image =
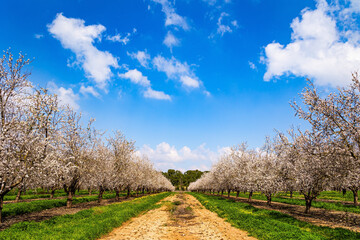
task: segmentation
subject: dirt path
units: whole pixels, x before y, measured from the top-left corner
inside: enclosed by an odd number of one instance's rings
[[[247,233],[232,226],[214,213],[206,209],[192,196],[180,193],[169,197],[163,200],[160,208],[152,210],[141,216],[130,220],[103,238],[102,240],[118,239],[125,240],[135,240],[139,239],[154,240],[212,240],[216,239],[229,240],[242,240],[240,239],[252,240],[256,238],[247,236]]]
[[[304,213],[305,209],[305,206],[293,205],[284,203],[272,202],[270,207],[267,205],[266,201],[254,199],[253,198],[250,204],[255,207],[269,210],[273,210],[281,212],[292,216],[302,221],[306,221],[315,225],[324,226],[335,228],[338,227],[348,229],[353,231],[360,232],[360,214],[348,212],[330,210],[319,208],[312,207],[309,214]],[[243,198],[229,197],[237,201],[249,203],[247,198]]]

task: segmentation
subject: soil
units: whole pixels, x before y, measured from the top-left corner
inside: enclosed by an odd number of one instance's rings
[[[255,207],[270,210],[275,210],[292,216],[299,220],[304,221],[311,223],[315,225],[331,227],[332,228],[336,228],[338,227],[348,229],[353,231],[360,232],[360,214],[353,213],[340,211],[329,210],[320,208],[316,208],[312,207],[310,210],[310,213],[305,214],[305,206],[294,205],[282,203],[274,202],[271,203],[271,206],[268,206],[266,201],[252,199],[250,204]],[[248,199],[239,197],[229,197],[242,202],[249,203]]]
[[[100,204],[96,201],[75,204],[70,208],[65,207],[67,206],[53,208],[21,215],[11,216],[4,217],[3,223],[0,223],[0,231],[5,229],[16,223],[26,221],[35,221],[37,222],[49,219],[53,217],[68,214],[74,214],[82,210],[88,209],[92,207],[98,206],[102,206],[117,202],[118,202],[131,200],[135,198],[131,197],[126,199],[125,197],[120,197],[119,201],[117,201],[114,199],[103,199]]]
[[[166,198],[162,202],[162,207],[150,211],[138,217],[132,219],[125,223],[120,227],[116,229],[106,236],[101,240],[119,239],[124,240],[136,240],[140,239],[153,240],[211,240],[215,239],[230,240],[239,240],[243,239],[250,240],[256,239],[248,236],[247,232],[243,231],[231,226],[230,224],[216,214],[204,208],[196,198],[187,194],[180,193]]]

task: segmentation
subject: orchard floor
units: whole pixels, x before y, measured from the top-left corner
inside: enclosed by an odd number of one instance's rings
[[[150,211],[138,217],[132,219],[102,238],[104,240],[116,239],[127,240],[143,239],[150,240],[208,240],[218,239],[229,240],[242,239],[251,240],[256,238],[248,236],[247,232],[243,231],[231,226],[230,224],[216,214],[204,208],[196,198],[187,194],[180,193],[169,196],[161,202],[161,207]]]
[[[254,199],[253,198],[250,204],[255,207],[269,210],[273,210],[281,212],[292,216],[299,220],[304,221],[320,226],[325,226],[333,228],[343,228],[348,229],[352,231],[360,232],[360,214],[348,212],[330,210],[319,208],[312,207],[309,214],[304,213],[305,209],[305,206],[294,205],[276,202],[272,202],[270,207],[268,206],[266,201]],[[249,203],[248,199],[239,197],[238,198],[231,196],[230,198],[236,201],[240,201],[245,203]]]
[[[120,197],[119,201],[115,201],[115,199],[103,199],[101,203],[99,203],[96,201],[87,202],[75,204],[70,208],[65,207],[59,207],[43,210],[38,212],[34,212],[20,215],[4,217],[4,222],[0,224],[0,231],[5,229],[16,223],[26,221],[37,221],[35,222],[46,220],[51,218],[57,216],[68,214],[74,214],[82,210],[88,209],[92,207],[98,206],[102,206],[114,203],[115,202],[119,202],[126,201],[134,199],[134,197],[127,198],[123,197]],[[34,199],[37,200],[47,200],[45,199]],[[29,201],[34,201],[33,199]]]

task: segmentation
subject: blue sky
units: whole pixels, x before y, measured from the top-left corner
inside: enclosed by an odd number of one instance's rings
[[[181,170],[196,169],[206,170],[228,147],[247,141],[250,147],[261,147],[266,135],[274,136],[274,129],[284,131],[293,125],[305,125],[295,117],[288,101],[298,98],[298,94],[306,84],[306,77],[313,79],[316,85],[328,91],[338,86],[345,86],[351,80],[351,73],[359,69],[360,61],[359,0],[333,1],[317,0],[176,0],[88,1],[13,1],[3,2],[0,11],[0,49],[4,50],[10,47],[14,53],[21,51],[34,59],[31,65],[32,74],[29,79],[36,85],[48,88],[59,96],[62,104],[68,104],[84,114],[85,118],[96,117],[96,126],[109,132],[118,129],[134,140],[140,153],[148,155],[158,169],[176,168]]]

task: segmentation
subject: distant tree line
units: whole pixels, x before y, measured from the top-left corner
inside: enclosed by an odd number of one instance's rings
[[[201,177],[204,172],[203,172],[199,170],[189,170],[184,173],[178,170],[170,169],[166,172],[163,172],[163,175],[171,182],[174,187],[175,185],[176,190],[187,190],[188,187],[191,182],[194,182]]]

